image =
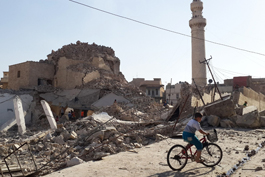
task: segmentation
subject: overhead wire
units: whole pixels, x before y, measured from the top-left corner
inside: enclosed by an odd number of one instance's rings
[[[234,75],[234,76],[238,74],[241,75],[248,75],[246,76],[250,75],[245,73],[240,73],[232,71],[227,70],[225,69],[214,67],[214,68],[224,71],[222,72],[230,73],[230,75]]]
[[[230,78],[230,76],[226,75],[218,70],[219,69],[215,69],[216,71],[220,73],[220,74],[224,76],[224,78]],[[214,67],[213,65],[212,67]]]
[[[215,71],[212,66],[213,65],[209,63],[209,66],[213,74],[216,79],[216,81],[220,83],[221,82],[223,82],[222,77],[220,80],[220,77]]]
[[[144,25],[158,29],[169,32],[180,35],[187,37],[196,39],[200,40],[204,40],[206,42],[225,47],[231,48],[233,49],[242,51],[259,55],[264,56],[265,56],[265,54],[249,50],[245,49],[244,49],[230,45],[225,44],[216,42],[209,40],[207,40],[203,38],[194,37],[186,34],[171,30],[157,26],[147,23],[130,18],[123,16],[110,12],[97,8],[91,6],[83,3],[77,2],[79,1],[70,0],[69,1],[86,7],[111,15],[128,20]]]
[[[213,64],[210,65],[212,69],[215,73],[219,79],[219,82],[223,82],[225,79],[225,77],[220,76],[219,72],[215,69],[213,68]]]

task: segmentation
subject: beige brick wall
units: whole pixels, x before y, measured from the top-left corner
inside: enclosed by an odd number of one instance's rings
[[[29,75],[30,74],[29,86],[37,86],[38,84],[38,79],[48,79],[53,81],[54,75],[54,65],[52,64],[45,63],[33,62],[29,62],[30,71]]]
[[[9,82],[8,87],[9,89],[18,90],[21,88],[32,88],[38,85],[38,79],[48,79],[53,80],[54,69],[54,65],[46,63],[35,62],[31,61],[27,61],[27,62],[9,66]],[[20,77],[18,77],[18,72],[20,72]]]
[[[82,85],[82,79],[85,75],[85,73],[83,73],[80,71],[75,72],[69,69],[66,68],[69,66],[87,62],[80,60],[76,60],[68,59],[65,57],[61,57],[59,60],[58,65],[59,67],[56,73],[55,78],[55,85],[53,86],[65,89],[72,89],[76,87],[74,86],[78,86]]]
[[[30,67],[28,62],[18,64],[9,66],[9,83],[8,88],[11,89],[15,90],[19,90],[20,87],[27,87],[29,84],[29,67]],[[20,77],[18,77],[18,72],[20,72]]]

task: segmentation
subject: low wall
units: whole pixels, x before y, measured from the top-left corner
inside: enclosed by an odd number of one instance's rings
[[[200,107],[204,106],[204,105],[201,99],[194,96],[192,96],[191,101],[191,106],[193,107],[197,106],[195,107]],[[212,102],[213,102],[212,95],[213,95],[213,91],[211,91],[210,94],[204,93],[204,95],[202,97],[206,106],[208,104]],[[217,91],[215,94],[215,99],[213,100],[219,100],[220,98],[219,94],[218,93]]]
[[[255,92],[254,90],[245,87],[239,92],[234,93],[235,101],[233,101],[239,105],[243,105],[247,100],[247,106],[253,106],[257,107],[259,112],[265,110],[265,96],[263,94]]]

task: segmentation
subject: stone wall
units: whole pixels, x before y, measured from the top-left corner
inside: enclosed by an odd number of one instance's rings
[[[82,80],[85,76],[85,73],[82,72],[82,70],[78,70],[74,71],[68,68],[69,66],[78,64],[83,63],[85,63],[85,61],[76,60],[68,59],[65,57],[61,57],[58,62],[54,85],[56,87],[67,89],[72,89],[76,87],[74,86],[81,86],[82,84]]]
[[[246,100],[248,104],[246,105],[250,106],[254,106],[257,107],[259,111],[261,111],[265,110],[265,95],[258,93],[253,90],[249,88],[243,87],[240,92],[235,92],[234,95],[234,102],[240,105],[243,105]]]
[[[10,65],[9,68],[9,83],[8,88],[11,89],[15,90],[19,90],[19,88],[23,87],[27,87],[29,84],[29,73],[30,66],[28,62],[23,62],[25,63],[22,63],[14,65]]]
[[[49,63],[42,62],[38,62],[28,61],[26,62],[9,66],[9,89],[18,90],[21,88],[33,88],[38,85],[38,79],[53,80],[54,69],[54,65]]]
[[[54,70],[54,65],[50,63],[38,62],[29,62],[29,68],[30,66],[29,75],[29,87],[33,87],[38,85],[38,79],[45,80],[49,80],[49,81],[53,82]],[[50,83],[50,85],[53,85],[53,83]],[[49,85],[49,83],[46,84]]]
[[[218,88],[221,93],[232,93],[233,91],[233,86],[222,86],[218,85]]]

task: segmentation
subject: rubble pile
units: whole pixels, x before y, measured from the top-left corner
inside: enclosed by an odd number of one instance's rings
[[[115,53],[113,49],[112,48],[99,45],[98,45],[94,43],[91,45],[90,45],[87,43],[83,43],[79,41],[77,41],[76,44],[72,44],[66,45],[56,51],[52,50],[52,52],[49,56],[53,61],[58,62],[59,58],[62,57],[70,58],[76,60],[83,60],[83,59],[87,60],[91,60],[92,57],[98,56],[101,54],[105,54],[105,57],[112,56],[110,57],[115,57]]]
[[[101,119],[96,118],[97,114],[81,119],[77,119],[75,122],[67,121],[62,124],[58,124],[56,131],[46,131],[36,132],[28,130],[24,135],[20,135],[14,132],[2,132],[1,136],[0,157],[3,158],[8,155],[8,147],[16,143],[17,147],[27,141],[30,145],[31,151],[35,158],[38,168],[45,166],[45,168],[42,168],[42,173],[49,173],[64,167],[81,163],[84,161],[99,160],[106,156],[124,151],[132,150],[149,144],[155,141],[159,141],[165,138],[162,134],[166,135],[168,130],[166,127],[171,125],[142,124],[131,121],[120,121],[107,115],[107,120],[104,121],[104,116],[100,114]],[[37,136],[37,138],[30,138],[36,134],[42,134],[42,136]]]

